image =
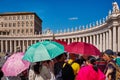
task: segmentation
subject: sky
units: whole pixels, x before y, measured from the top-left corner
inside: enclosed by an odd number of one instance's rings
[[[108,14],[109,10],[112,10],[112,2],[116,1],[120,7],[120,0],[0,0],[0,13],[13,12],[34,12],[41,18],[43,22],[42,23],[42,27],[43,31],[47,29],[51,29],[53,32],[57,32],[57,30],[71,29],[73,28],[75,29],[76,27],[83,26],[83,25],[86,26],[87,24],[94,23],[98,20],[105,18]]]

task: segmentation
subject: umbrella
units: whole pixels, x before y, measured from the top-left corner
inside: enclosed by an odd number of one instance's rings
[[[15,53],[9,57],[5,63],[4,64],[2,68],[2,70],[5,76],[16,76],[22,72],[23,71],[29,68],[30,62],[23,60],[22,59],[24,55],[24,53],[22,52],[19,52]]]
[[[41,61],[50,60],[56,57],[64,52],[64,46],[54,41],[44,41],[42,42],[38,42],[30,46],[27,50],[23,58],[25,60],[27,60],[31,62],[36,62]]]
[[[74,42],[70,44],[66,47],[66,51],[72,53],[80,54],[89,55],[100,55],[100,51],[93,45],[88,43],[82,42]]]

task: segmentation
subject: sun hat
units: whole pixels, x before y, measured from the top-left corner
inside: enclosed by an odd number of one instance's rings
[[[104,53],[108,55],[114,55],[114,53],[111,49],[107,49]]]

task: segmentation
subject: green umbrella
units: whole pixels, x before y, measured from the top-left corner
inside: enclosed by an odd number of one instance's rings
[[[50,60],[56,57],[64,52],[64,46],[56,42],[52,41],[44,41],[42,42],[38,42],[30,46],[25,53],[24,57],[22,58],[25,60],[27,60],[31,62],[36,62],[41,61]]]

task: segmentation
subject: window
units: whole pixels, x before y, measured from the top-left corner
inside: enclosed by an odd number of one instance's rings
[[[17,20],[20,20],[20,16],[17,16]]]
[[[9,16],[9,20],[12,20],[12,18],[13,17]]]
[[[30,19],[33,19],[33,15],[32,16],[31,14]]]
[[[24,32],[23,28],[21,32],[24,33]]]
[[[20,25],[20,22],[17,23],[19,28]]]
[[[34,30],[30,29],[30,33],[34,32],[32,31]]]
[[[16,20],[16,18],[17,17],[13,16],[13,20]]]
[[[26,26],[30,25],[29,24],[28,20],[26,23]]]
[[[24,16],[22,16],[22,20],[24,20]]]
[[[7,27],[7,23],[5,23],[5,27]]]
[[[33,26],[33,22],[31,20],[30,25],[31,26]]]
[[[7,17],[5,15],[4,20],[7,20]]]
[[[3,27],[3,22],[1,22],[1,27]]]
[[[9,23],[9,27],[13,26],[11,25],[13,24]]]
[[[26,15],[26,19],[29,19],[29,17],[30,16]]]
[[[22,28],[24,26],[24,22],[22,20]]]
[[[13,35],[15,32],[15,30],[13,30]]]
[[[26,29],[26,33],[28,33],[28,29]]]
[[[17,30],[17,33],[20,33],[20,30]]]
[[[13,27],[16,27],[16,23],[13,23]]]

